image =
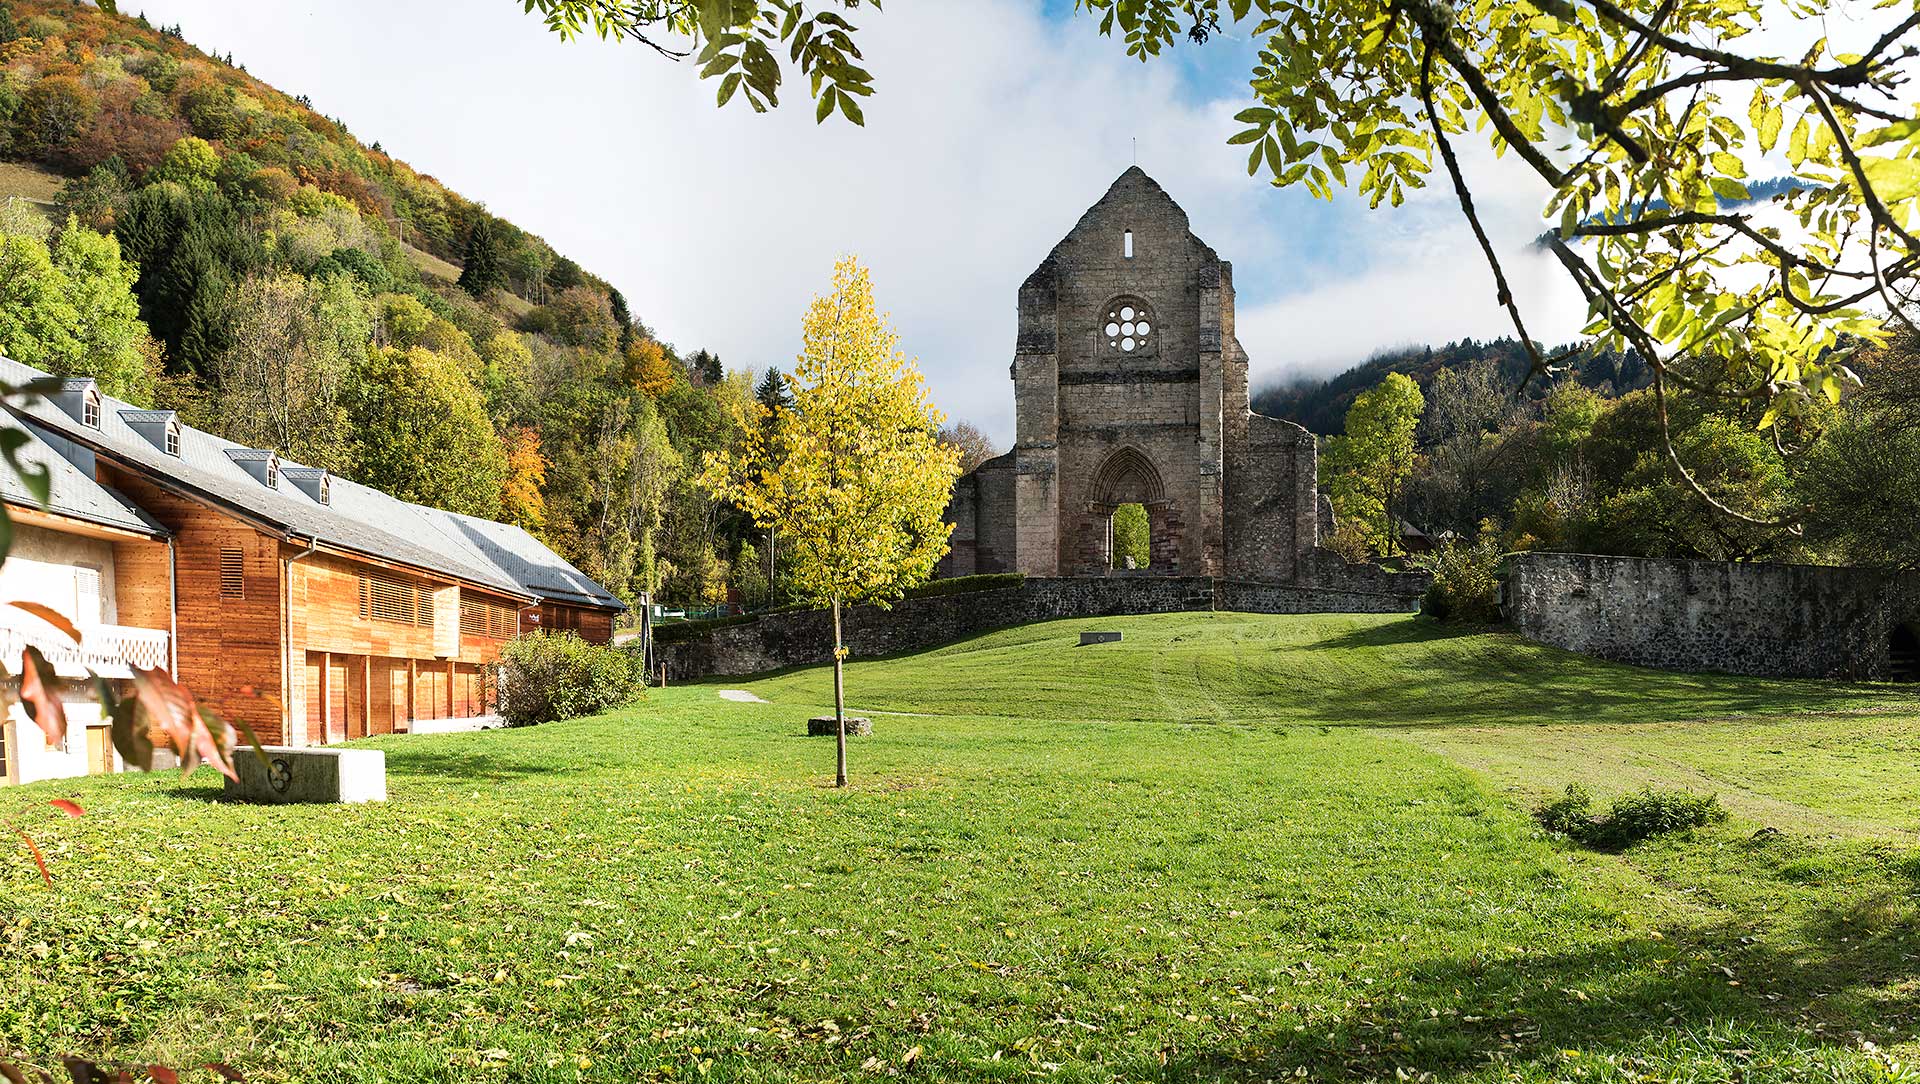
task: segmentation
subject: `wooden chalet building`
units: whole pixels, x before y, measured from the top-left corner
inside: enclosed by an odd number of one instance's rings
[[[19,525],[90,543],[96,590],[114,602],[88,604],[84,587],[44,591],[85,628],[124,621],[159,635],[176,674],[207,706],[229,720],[246,722],[266,744],[314,745],[369,735],[466,727],[496,706],[492,665],[506,639],[535,628],[571,630],[592,641],[609,642],[622,602],[521,529],[404,502],[373,489],[180,424],[170,411],[143,410],[103,395],[91,379],[70,379],[53,395],[11,411],[39,454],[56,462],[54,508],[40,511],[16,482],[0,491]],[[0,569],[0,592],[48,579],[28,534]],[[39,734],[17,711],[4,733],[12,779],[41,776],[18,771]],[[0,665],[13,669],[25,641],[47,646],[50,639],[10,617],[19,644],[0,638]],[[49,563],[70,569],[60,576],[87,581],[81,541],[68,541]],[[16,385],[45,375],[28,366],[0,358],[0,379]],[[90,769],[111,770],[109,751]],[[152,651],[134,664],[154,665]]]

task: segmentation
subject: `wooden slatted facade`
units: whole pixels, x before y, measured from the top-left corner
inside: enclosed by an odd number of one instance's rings
[[[232,514],[102,462],[99,480],[120,490],[175,534],[178,664],[181,677],[215,713],[248,724],[265,744],[322,744],[371,735],[406,733],[420,720],[471,718],[495,711],[498,691],[493,671],[502,644],[525,629],[570,629],[595,642],[611,642],[613,614],[605,610],[541,603],[437,574],[355,555],[292,545]],[[148,547],[125,558],[117,592],[122,607],[165,626],[165,579],[165,547]]]
[[[297,464],[284,465],[272,450],[243,447],[179,423],[170,412],[143,410],[103,395],[91,379],[73,377],[39,400],[1,405],[57,463],[65,507],[110,527],[73,527],[93,548],[83,553],[65,546],[59,576],[78,624],[105,628],[117,612],[116,666],[169,666],[208,708],[272,744],[317,744],[420,729],[422,724],[485,715],[498,706],[497,664],[503,643],[533,629],[574,630],[587,639],[610,642],[619,601],[517,527],[417,506]],[[17,774],[19,756],[0,715],[0,782]],[[0,356],[0,378],[22,383],[48,375]],[[23,559],[15,567],[52,586],[39,564]],[[31,527],[38,512],[22,508],[18,520]],[[83,749],[54,751],[79,763]]]

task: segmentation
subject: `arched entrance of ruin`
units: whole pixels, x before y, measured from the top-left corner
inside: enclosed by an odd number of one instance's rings
[[[1087,491],[1088,499],[1080,529],[1075,575],[1102,575],[1127,571],[1115,557],[1113,519],[1122,506],[1138,505],[1146,514],[1149,562],[1146,567],[1130,571],[1169,575],[1177,572],[1177,527],[1160,473],[1140,450],[1127,445],[1111,452],[1096,471]]]

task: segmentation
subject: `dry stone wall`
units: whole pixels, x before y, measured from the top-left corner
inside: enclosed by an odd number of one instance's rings
[[[1532,553],[1513,558],[1505,588],[1505,615],[1520,633],[1535,641],[1605,659],[1670,670],[1711,671],[1764,676],[1881,679],[1889,676],[1889,645],[1898,630],[1920,619],[1920,574],[1871,569]]]
[[[889,611],[865,605],[843,611],[843,634],[853,657],[876,657],[922,650],[1000,628],[1054,619],[1219,610],[1256,613],[1404,613],[1413,611],[1429,579],[1418,573],[1390,573],[1367,567],[1341,589],[1194,577],[1027,578],[1020,586],[904,600]],[[832,635],[830,615],[822,610],[764,615],[748,622],[708,628],[676,641],[670,625],[655,636],[656,663],[665,664],[670,681],[741,675],[830,662]]]

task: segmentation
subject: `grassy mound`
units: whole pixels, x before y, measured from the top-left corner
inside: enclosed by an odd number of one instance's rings
[[[25,858],[0,866],[0,934],[11,981],[0,983],[0,1046],[48,1064],[68,1051],[185,1064],[228,1059],[256,1080],[819,1080],[920,1073],[932,1079],[1233,1080],[1426,1077],[1433,1080],[1864,1079],[1877,1068],[1854,1035],[1913,1056],[1916,863],[1902,846],[1766,819],[1786,831],[1755,835],[1757,808],[1869,824],[1838,792],[1720,766],[1826,745],[1830,778],[1910,765],[1911,723],[1884,722],[1870,743],[1859,720],[1903,718],[1885,690],[1657,675],[1587,662],[1500,636],[1449,636],[1407,618],[1192,615],[1038,625],[848,671],[851,700],[876,722],[851,748],[852,789],[828,788],[831,748],[799,735],[831,695],[824,668],[746,684],[773,704],[725,702],[711,685],[656,690],[638,710],[516,731],[368,741],[388,752],[391,800],[383,806],[266,808],[220,804],[212,777],[123,776],[20,788],[17,805],[74,796],[88,816],[27,815],[56,878],[49,891]],[[1506,764],[1540,787],[1582,778],[1603,794],[1637,790],[1663,760],[1714,778],[1736,819],[1604,857],[1554,841],[1501,792]],[[1559,750],[1585,725],[1616,735],[1719,732],[1725,758],[1632,752],[1637,770]],[[1911,778],[1882,815],[1888,832],[1912,829]],[[1080,628],[1123,630],[1123,644],[1075,648]]]

